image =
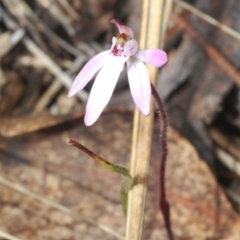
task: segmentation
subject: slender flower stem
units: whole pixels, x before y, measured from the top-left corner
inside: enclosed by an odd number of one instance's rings
[[[161,156],[160,169],[160,200],[159,205],[163,215],[164,220],[168,234],[170,240],[174,240],[174,238],[171,227],[170,214],[170,206],[168,202],[166,197],[165,184],[165,173],[167,157],[168,152],[167,143],[167,130],[168,124],[167,115],[164,106],[163,102],[160,97],[155,87],[151,83],[152,94],[156,102],[156,104],[158,108],[159,124],[160,138]]]

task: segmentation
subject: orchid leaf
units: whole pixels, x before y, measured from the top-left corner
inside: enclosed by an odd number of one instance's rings
[[[133,179],[129,172],[129,170],[121,166],[113,164],[104,159],[91,151],[76,141],[72,139],[67,139],[67,143],[70,145],[75,147],[81,150],[87,154],[95,160],[105,168],[111,171],[119,174],[123,176],[123,178],[124,178],[121,186],[120,193],[121,202],[125,216],[127,215],[128,195],[128,193],[131,188],[133,183]]]

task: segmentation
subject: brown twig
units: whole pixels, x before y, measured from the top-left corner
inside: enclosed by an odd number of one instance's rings
[[[209,132],[213,140],[222,148],[226,150],[233,155],[236,159],[240,159],[240,151],[235,145],[231,143],[227,137],[215,128],[211,128]]]
[[[232,79],[234,83],[240,87],[240,72],[236,70],[236,69],[230,62],[226,60],[226,58],[209,43],[195,30],[194,29],[185,19],[180,16],[175,14],[174,18],[177,24],[179,24],[181,28],[185,30],[192,38],[198,42],[211,59],[215,61],[218,66]]]
[[[182,8],[187,10],[193,14],[199,17],[205,21],[220,29],[231,36],[239,40],[240,40],[240,33],[236,31],[228,26],[218,21],[212,17],[205,13],[201,11],[189,4],[182,0],[174,0],[175,3]]]

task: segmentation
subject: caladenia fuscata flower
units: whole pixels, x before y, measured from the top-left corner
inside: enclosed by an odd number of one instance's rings
[[[86,107],[86,112],[84,120],[87,126],[94,124],[109,101],[113,92],[120,74],[122,71],[125,64],[126,63],[129,84],[132,97],[137,107],[143,115],[147,116],[150,112],[151,88],[151,84],[148,72],[144,62],[149,63],[157,67],[160,67],[166,64],[168,59],[166,53],[162,50],[158,49],[154,50],[150,49],[143,50],[139,50],[137,41],[133,37],[132,29],[120,23],[119,21],[113,19],[110,21],[116,25],[120,33],[118,37],[113,37],[111,49],[100,53],[90,59],[79,73],[73,83],[69,92],[68,97],[71,97],[84,88],[89,81],[93,78],[95,74],[99,71],[92,88],[89,97]]]

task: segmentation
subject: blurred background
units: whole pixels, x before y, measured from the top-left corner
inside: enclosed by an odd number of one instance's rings
[[[123,239],[125,224],[118,194],[121,181],[120,177],[108,172],[84,154],[66,144],[67,136],[76,139],[91,150],[110,161],[128,167],[129,163],[132,123],[134,105],[129,90],[126,72],[123,71],[112,98],[105,112],[94,126],[87,128],[83,122],[85,106],[93,80],[75,97],[68,99],[67,93],[75,76],[88,60],[98,53],[110,48],[112,37],[118,35],[117,29],[109,22],[113,17],[131,26],[138,41],[140,35],[142,3],[138,0],[0,0],[0,239]],[[169,63],[159,71],[157,90],[165,102],[170,126],[169,141],[169,160],[167,172],[167,182],[169,200],[172,206],[173,229],[177,239],[240,239],[240,90],[240,17],[240,2],[236,0],[229,1],[219,0],[206,1],[202,0],[181,1],[174,0],[166,36],[164,49],[169,55]],[[158,177],[159,155],[157,121],[154,130],[152,157],[149,180],[149,189],[145,220],[144,239],[167,239],[158,206]],[[108,226],[112,230],[104,231],[98,223]],[[215,20],[210,19],[215,25],[209,23],[209,16]]]

